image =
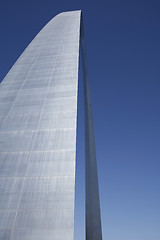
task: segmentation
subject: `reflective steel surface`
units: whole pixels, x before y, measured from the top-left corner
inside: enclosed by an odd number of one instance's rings
[[[55,17],[46,25],[29,45],[6,76],[0,85],[0,240],[73,240],[74,218],[75,167],[76,141],[77,101],[78,73],[79,49],[80,22],[80,11],[61,13]]]
[[[94,134],[94,130],[92,112],[91,100],[89,82],[87,65],[87,61],[85,45],[84,36],[83,21],[81,17],[81,40],[82,58],[83,62],[84,80],[84,96],[85,118],[85,173],[86,199],[85,203],[86,207],[86,240],[102,240],[101,218],[100,211],[99,191],[98,184],[97,163],[96,158],[95,139]]]

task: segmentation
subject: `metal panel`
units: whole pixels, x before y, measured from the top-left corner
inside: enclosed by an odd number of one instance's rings
[[[85,200],[86,208],[86,240],[102,240],[101,218],[100,213],[100,205],[99,196],[98,181],[97,170],[96,151],[95,147],[94,128],[93,124],[92,111],[90,91],[88,74],[86,54],[84,36],[84,32],[82,18],[81,19],[81,45],[83,62],[84,80],[84,95],[85,117],[85,174],[86,196],[86,202]]]
[[[78,69],[79,53],[80,17],[81,11],[76,11],[59,14],[48,23],[33,40],[20,57],[6,76],[0,85],[0,155],[0,239],[5,240],[69,240],[73,239],[74,217],[74,197],[75,175],[76,130],[77,106]]]

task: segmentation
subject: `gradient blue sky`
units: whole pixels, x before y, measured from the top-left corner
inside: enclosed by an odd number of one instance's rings
[[[160,12],[160,1],[110,0],[89,1],[85,0],[18,0],[10,1],[1,1],[0,14],[0,82],[10,68],[36,34],[50,19],[60,12],[64,11],[81,9],[83,13],[88,62],[92,99],[99,175],[100,195],[102,216],[103,240],[160,240],[160,234],[160,110]],[[84,240],[84,130],[82,69],[80,69],[78,128],[76,195],[75,240]]]

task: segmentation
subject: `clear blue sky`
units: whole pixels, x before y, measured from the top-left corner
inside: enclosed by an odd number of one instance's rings
[[[85,34],[92,99],[96,141],[99,176],[101,208],[102,214],[103,240],[160,240],[160,1],[136,0],[101,0],[97,1],[81,0],[12,0],[1,1],[0,12],[0,82],[15,61],[33,38],[46,23],[58,13],[64,11],[82,9],[84,20]],[[82,73],[80,69],[80,80],[78,126],[77,177],[76,182],[77,188],[76,195],[75,240],[84,240],[84,137]]]

